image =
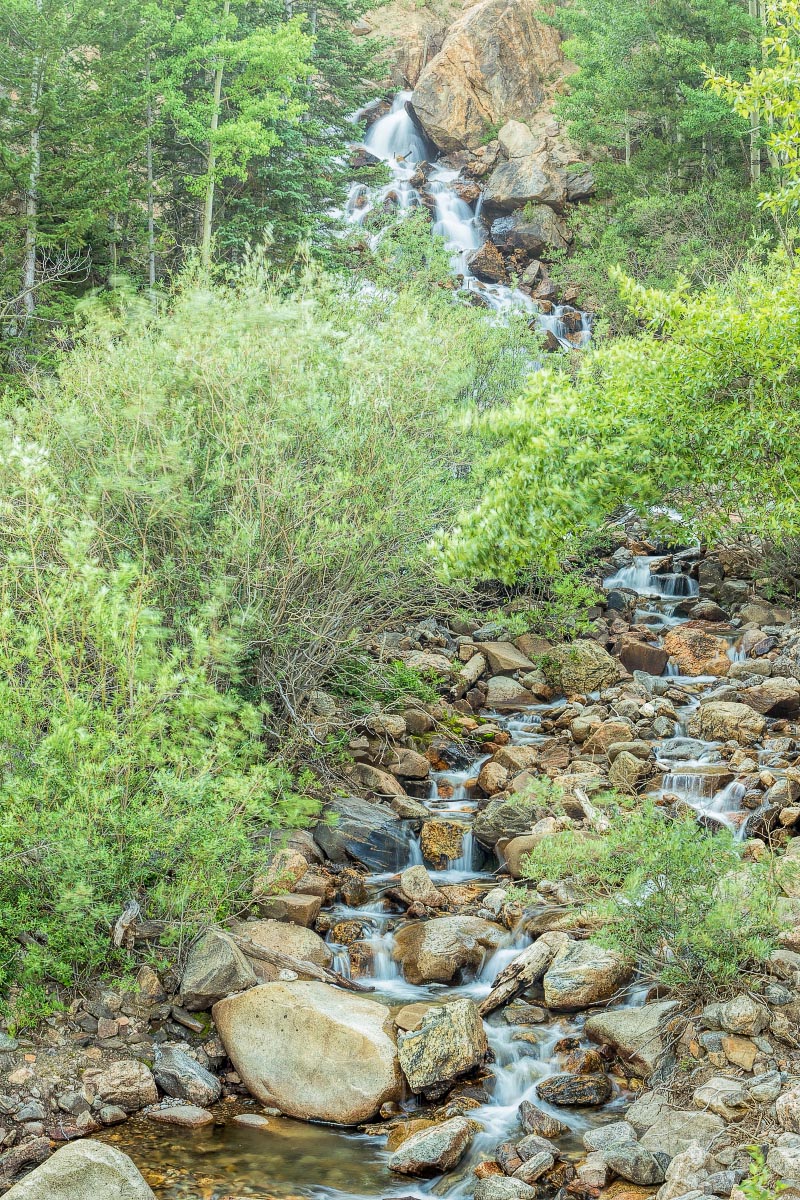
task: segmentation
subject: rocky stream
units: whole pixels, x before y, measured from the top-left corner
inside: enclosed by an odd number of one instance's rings
[[[800,1178],[800,925],[789,883],[785,944],[770,959],[771,980],[760,993],[733,990],[718,1002],[686,1009],[620,956],[585,939],[566,885],[531,879],[526,895],[510,890],[533,846],[567,828],[600,829],[591,796],[611,786],[633,797],[651,794],[666,811],[691,808],[708,827],[730,826],[753,858],[771,842],[793,857],[800,814],[800,622],[753,595],[756,564],[743,552],[665,551],[641,542],[623,545],[605,565],[605,601],[594,613],[593,635],[564,646],[528,634],[506,641],[493,626],[446,628],[432,619],[377,641],[373,650],[439,677],[443,701],[372,713],[351,739],[350,794],[333,795],[314,831],[291,833],[254,893],[252,916],[207,933],[191,947],[179,974],[158,975],[145,965],[133,992],[101,987],[35,1038],[2,1041],[3,1180],[40,1165],[8,1191],[10,1200],[112,1196],[125,1200],[216,1200],[440,1196],[453,1200],[616,1200],[738,1197],[754,1139],[764,1146],[770,1171],[796,1189]],[[555,816],[530,782],[542,776],[558,783],[564,799]],[[331,697],[314,697],[321,732],[332,715]],[[144,923],[128,935],[143,942],[156,934]]]

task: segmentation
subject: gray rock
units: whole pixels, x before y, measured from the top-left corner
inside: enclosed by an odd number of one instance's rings
[[[221,1092],[221,1085],[218,1079],[182,1050],[172,1046],[156,1047],[155,1052],[154,1075],[157,1083],[164,1093],[171,1097],[185,1100],[201,1108],[214,1103],[219,1099]]]
[[[538,1151],[521,1164],[514,1173],[514,1178],[528,1184],[532,1184],[548,1171],[554,1165],[555,1159],[553,1154],[548,1151]]]
[[[665,1106],[661,1114],[642,1136],[640,1144],[645,1148],[655,1153],[662,1152],[674,1157],[682,1153],[691,1143],[696,1143],[703,1147],[709,1146],[713,1140],[725,1127],[725,1121],[715,1113],[675,1109]]]
[[[353,859],[376,871],[397,871],[406,864],[408,853],[408,838],[405,827],[391,809],[378,803],[371,803],[356,797],[339,797],[326,806],[314,831],[314,839],[328,858],[341,863]]]
[[[474,1200],[536,1200],[537,1194],[536,1188],[516,1179],[497,1176],[491,1176],[485,1179],[479,1180],[475,1187],[474,1194]]]
[[[646,1077],[654,1071],[665,1052],[665,1046],[659,1031],[663,1022],[676,1006],[675,1001],[661,1001],[636,1008],[628,1008],[615,1011],[606,1011],[589,1017],[584,1028],[586,1035],[595,1042],[611,1045],[622,1058],[640,1068]]]
[[[6,1193],[6,1200],[89,1200],[155,1200],[154,1194],[129,1157],[117,1149],[89,1139],[84,1139],[64,1146]]]
[[[603,1157],[608,1167],[620,1177],[638,1185],[647,1186],[663,1183],[665,1176],[664,1168],[655,1155],[635,1142],[620,1142],[603,1150]]]
[[[184,1007],[192,1011],[203,1011],[224,997],[255,986],[258,981],[247,960],[235,944],[222,931],[212,930],[193,945],[189,953],[181,981],[180,989]]]
[[[99,1099],[104,1103],[118,1106],[129,1113],[137,1111],[158,1100],[158,1092],[153,1074],[145,1064],[133,1059],[116,1061],[94,1078],[94,1085]]]
[[[450,983],[462,969],[476,970],[483,961],[486,952],[496,950],[507,935],[507,931],[501,926],[478,917],[464,916],[450,916],[406,925],[396,934],[393,955],[402,967],[405,978],[412,984],[433,982]]]
[[[543,979],[545,1004],[552,1009],[566,1009],[579,1008],[611,998],[632,976],[632,966],[623,956],[614,951],[605,949],[590,942],[571,941],[557,952]]]
[[[794,1133],[786,1132],[779,1136],[776,1143],[769,1151],[767,1158],[767,1166],[772,1171],[783,1181],[797,1183],[800,1179],[800,1136]]]
[[[632,1125],[626,1120],[613,1122],[587,1130],[583,1135],[582,1139],[584,1147],[590,1151],[604,1150],[621,1142],[636,1142],[636,1133]]]
[[[453,1168],[462,1158],[473,1138],[472,1126],[466,1118],[458,1116],[408,1137],[389,1159],[389,1169],[398,1174],[416,1176],[426,1176],[445,1172]]]

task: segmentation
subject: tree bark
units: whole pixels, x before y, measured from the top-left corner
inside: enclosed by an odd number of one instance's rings
[[[41,168],[40,119],[39,107],[42,84],[41,74],[42,62],[40,55],[34,55],[31,74],[30,105],[31,130],[29,143],[30,163],[25,201],[25,245],[22,276],[22,306],[26,319],[31,318],[35,311],[36,262],[38,239],[38,192]],[[41,20],[42,0],[36,0],[37,12]]]
[[[500,1007],[506,1004],[543,978],[559,949],[570,940],[565,934],[560,932],[549,932],[543,934],[538,940],[524,950],[501,971],[495,980],[491,991],[479,1005],[479,1011],[482,1017],[486,1017]]]
[[[224,64],[220,59],[217,64],[214,75],[213,102],[206,168],[207,182],[203,216],[201,243],[201,263],[204,268],[210,267],[215,185],[214,175],[216,164],[216,154],[214,140],[219,124]],[[223,23],[226,24],[230,11],[230,0],[225,0],[223,11]]]
[[[153,115],[150,65],[148,60],[146,79],[147,93],[146,120],[147,133],[146,152],[147,189],[146,205],[147,209],[148,280],[151,292],[155,287],[156,279],[155,244],[154,215],[154,181],[152,129],[153,125]]]
[[[750,152],[749,161],[751,182],[754,186],[760,179],[761,173],[760,117],[758,107],[754,106],[750,113]],[[759,20],[761,4],[759,0],[748,0],[749,15],[755,20]]]

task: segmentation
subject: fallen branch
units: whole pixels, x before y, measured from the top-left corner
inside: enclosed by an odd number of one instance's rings
[[[305,960],[296,959],[276,950],[266,948],[258,945],[250,939],[225,931],[227,936],[248,956],[268,963],[282,970],[289,970],[301,975],[355,992],[374,992],[374,988],[346,978],[337,972]]]
[[[498,975],[489,994],[479,1005],[479,1011],[482,1017],[486,1017],[500,1007],[510,1002],[528,988],[541,980],[551,964],[557,951],[570,940],[566,934],[555,931],[545,933],[510,962]]]
[[[450,694],[454,700],[460,700],[474,685],[486,669],[486,660],[482,654],[478,653],[471,657],[459,673],[457,680],[450,689]]]

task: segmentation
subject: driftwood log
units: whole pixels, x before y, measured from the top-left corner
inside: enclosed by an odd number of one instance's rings
[[[249,938],[234,934],[226,930],[226,936],[240,948],[245,955],[270,964],[281,970],[289,970],[301,975],[355,992],[374,992],[374,988],[346,978],[339,973],[306,960],[296,959],[279,951],[258,945]]]
[[[479,1005],[479,1011],[482,1017],[486,1017],[500,1007],[510,1002],[528,988],[541,980],[551,964],[557,951],[570,940],[564,933],[554,931],[544,933],[540,938],[514,958],[497,976],[490,992]]]
[[[478,653],[471,657],[459,673],[458,678],[450,690],[453,700],[460,700],[478,680],[486,669],[486,660],[482,654]]]

